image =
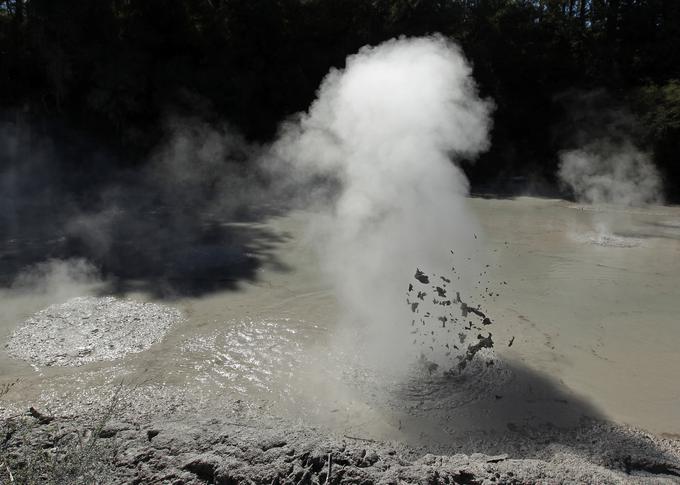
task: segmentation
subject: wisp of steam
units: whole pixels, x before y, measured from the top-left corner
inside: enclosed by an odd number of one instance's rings
[[[560,162],[558,176],[562,183],[572,190],[578,201],[593,204],[610,204],[626,206],[641,206],[662,201],[662,185],[660,176],[648,154],[641,151],[628,141],[616,144],[604,139],[580,149],[565,151],[560,154]]]
[[[317,98],[308,110],[282,126],[280,137],[272,148],[278,170],[285,171],[299,181],[328,180],[335,189],[330,202],[311,226],[322,264],[337,294],[346,323],[355,323],[370,354],[389,366],[408,364],[415,350],[409,343],[410,315],[404,302],[406,290],[416,268],[431,271],[451,268],[451,250],[463,254],[472,250],[480,231],[466,203],[469,182],[454,162],[463,157],[470,159],[488,147],[492,103],[479,97],[470,66],[457,45],[438,35],[424,38],[400,38],[372,47],[365,47],[347,59],[344,69],[332,69],[320,85]]]

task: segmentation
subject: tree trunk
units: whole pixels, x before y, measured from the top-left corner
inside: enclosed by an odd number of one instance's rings
[[[24,18],[24,0],[15,0],[15,4],[14,21],[16,26],[20,26],[23,24]]]
[[[583,26],[587,25],[586,24],[586,10],[587,0],[579,0],[580,6],[580,19]]]

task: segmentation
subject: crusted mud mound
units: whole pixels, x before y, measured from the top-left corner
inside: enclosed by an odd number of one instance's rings
[[[170,327],[182,318],[180,312],[173,308],[153,303],[142,303],[129,300],[121,300],[114,297],[78,297],[61,304],[51,305],[28,318],[12,336],[7,345],[7,351],[12,356],[40,366],[78,366],[92,362],[117,359],[127,354],[144,351],[162,338]]]
[[[3,444],[4,457],[21,457],[27,444],[57,461],[68,458],[68,443],[78,439],[82,450],[97,450],[97,457],[89,457],[88,466],[97,473],[96,484],[144,484],[148,483],[182,485],[195,484],[390,484],[413,483],[434,484],[617,483],[680,483],[680,450],[677,442],[660,440],[639,432],[602,424],[590,424],[572,433],[552,437],[554,442],[530,457],[510,454],[457,453],[448,455],[437,455],[399,444],[383,443],[351,436],[332,436],[318,429],[297,427],[277,420],[235,421],[212,419],[190,424],[186,422],[118,420],[90,427],[73,419],[34,417],[28,432],[8,433]],[[73,471],[87,477],[88,470],[80,469]],[[535,437],[527,436],[526,440],[529,444]],[[515,443],[523,438],[513,437]]]

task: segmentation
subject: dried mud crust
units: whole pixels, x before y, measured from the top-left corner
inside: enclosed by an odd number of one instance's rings
[[[330,435],[319,429],[295,426],[273,418],[251,421],[234,421],[211,419],[197,423],[164,420],[141,422],[129,419],[110,421],[99,432],[99,449],[116,450],[109,455],[103,453],[98,484],[241,484],[390,484],[413,483],[431,484],[620,483],[680,483],[680,444],[676,441],[659,439],[638,431],[601,423],[590,423],[582,429],[547,438],[551,441],[539,451],[540,433],[534,436],[509,436],[505,438],[517,448],[523,439],[533,451],[496,454],[464,453],[440,455],[394,443],[383,443],[357,437]],[[3,446],[10,450],[17,447],[17,440],[22,439],[49,452],[57,451],[69,435],[84,435],[82,422],[72,418],[57,418],[45,423],[36,422],[28,436],[12,437]]]
[[[28,318],[13,334],[6,346],[8,353],[12,356],[38,366],[78,366],[92,362],[118,359],[127,354],[144,351],[153,344],[161,340],[170,327],[182,319],[180,312],[174,308],[153,303],[144,303],[112,297],[76,297],[64,303],[51,305]]]

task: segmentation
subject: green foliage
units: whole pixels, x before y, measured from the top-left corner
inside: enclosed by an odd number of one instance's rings
[[[554,99],[564,91],[606,88],[617,100],[636,99],[639,115],[655,126],[648,134],[650,146],[657,146],[675,124],[673,79],[680,79],[680,2],[672,0],[102,0],[0,0],[0,106],[30,113],[33,118],[52,117],[108,138],[115,145],[143,152],[159,141],[161,121],[169,112],[225,119],[251,138],[266,140],[273,136],[280,121],[290,114],[305,109],[314,98],[317,86],[330,67],[342,65],[346,56],[366,44],[374,44],[398,35],[422,35],[439,32],[461,43],[471,61],[483,95],[491,96],[497,104],[493,148],[472,171],[473,181],[512,171],[554,173],[554,159],[561,142],[552,131],[564,115]],[[665,108],[643,100],[657,97]]]
[[[674,79],[660,85],[654,84],[647,85],[638,89],[635,95],[634,99],[640,112],[641,119],[647,131],[647,136],[651,139],[657,139],[666,136],[670,133],[680,131],[680,80]]]
[[[643,137],[647,144],[653,149],[655,162],[665,171],[667,183],[666,191],[672,196],[677,194],[677,188],[680,181],[680,159],[678,155],[680,151],[680,80],[672,79],[662,84],[647,84],[632,92],[631,101],[640,119],[643,130]]]

